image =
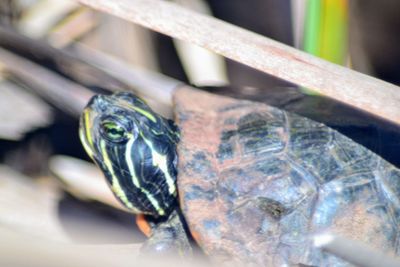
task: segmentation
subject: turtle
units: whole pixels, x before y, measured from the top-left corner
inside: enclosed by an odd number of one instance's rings
[[[338,132],[319,122],[261,103],[215,95],[185,86],[174,90],[174,121],[164,118],[153,111],[140,97],[128,92],[94,96],[83,111],[80,122],[80,138],[85,149],[89,155],[102,170],[115,196],[133,213],[144,214],[150,222],[151,236],[144,246],[145,250],[160,252],[177,250],[180,255],[191,255],[191,237],[212,261],[224,265],[273,266],[350,266],[350,264],[313,246],[309,237],[316,233],[329,232],[364,242],[382,251],[395,255],[399,254],[400,184],[400,170],[374,153]]]

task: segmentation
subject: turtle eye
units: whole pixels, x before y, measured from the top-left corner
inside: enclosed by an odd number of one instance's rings
[[[101,132],[104,137],[110,141],[115,142],[121,142],[126,140],[128,136],[128,133],[124,126],[123,127],[120,123],[113,121],[107,120],[101,123]]]

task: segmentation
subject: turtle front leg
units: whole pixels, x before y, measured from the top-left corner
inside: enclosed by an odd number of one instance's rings
[[[152,229],[151,234],[149,238],[144,244],[141,249],[141,253],[145,255],[166,257],[175,256],[184,258],[191,257],[193,253],[192,248],[189,240],[188,235],[185,230],[184,222],[178,211],[174,210],[168,218],[162,221],[155,219],[154,220],[150,219],[150,224]]]

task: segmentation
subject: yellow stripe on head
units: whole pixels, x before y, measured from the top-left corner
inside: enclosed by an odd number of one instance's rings
[[[130,202],[121,186],[118,179],[115,174],[113,167],[113,163],[111,161],[109,157],[105,146],[105,142],[102,140],[100,144],[104,162],[112,178],[112,182],[111,187],[113,191],[122,202],[129,208],[135,212],[140,213],[143,211],[140,211]],[[137,187],[140,191],[146,195],[146,197],[160,216],[165,215],[165,211],[161,208],[157,200],[153,196],[153,195],[143,188],[138,186]],[[130,167],[130,173],[133,180],[137,179],[137,185],[139,184],[132,164],[131,162],[132,169]],[[130,162],[132,161],[128,161],[126,163]]]
[[[86,139],[91,147],[93,147],[93,141],[92,139],[90,130],[92,125],[90,123],[89,113],[90,111],[86,109],[84,112],[84,126],[86,135]]]
[[[165,215],[165,211],[160,207],[158,201],[154,198],[152,194],[151,194],[146,190],[142,188],[141,189],[141,190],[146,196],[149,200],[150,202],[156,210],[160,216],[161,216]]]
[[[82,129],[80,129],[79,132],[80,139],[83,146],[86,152],[93,161],[94,158],[94,154],[91,147],[88,144],[86,140]]]
[[[106,149],[105,142],[102,140],[100,143],[101,150],[104,162],[111,176],[111,186],[112,190],[123,203],[129,208],[135,211],[138,211],[132,204],[127,197],[120,184],[118,178],[117,178],[113,169],[113,165],[109,157]]]
[[[125,155],[125,159],[129,170],[130,175],[131,173],[132,180],[134,185],[141,190],[141,192],[145,194],[147,198],[156,210],[158,214],[162,216],[165,215],[165,211],[161,208],[157,200],[153,197],[151,193],[150,193],[145,189],[141,187],[138,179],[136,175],[133,162],[131,156],[134,139],[132,138],[131,137],[127,144]]]
[[[133,183],[136,187],[140,188],[139,180],[137,178],[135,174],[135,172],[132,159],[131,157],[132,151],[133,143],[135,140],[134,138],[130,138],[126,146],[125,159],[126,162],[130,173],[132,177]]]
[[[79,136],[82,144],[89,157],[93,159],[94,157],[93,147],[92,144],[88,144],[89,140],[92,141],[92,139],[90,135],[90,130],[87,130],[90,125],[89,124],[88,119],[89,121],[88,115],[86,115],[88,112],[86,109],[84,112],[85,115],[81,118],[81,125],[79,129]]]
[[[141,134],[142,137],[146,143],[149,147],[152,153],[153,166],[156,166],[160,168],[160,169],[163,173],[166,179],[167,184],[169,189],[169,193],[173,196],[176,192],[175,182],[174,180],[171,176],[168,170],[167,159],[166,155],[163,155],[157,152],[150,141],[148,140]]]
[[[140,113],[144,116],[146,117],[155,123],[157,122],[156,118],[149,112],[138,107],[134,106],[131,107],[136,111]]]

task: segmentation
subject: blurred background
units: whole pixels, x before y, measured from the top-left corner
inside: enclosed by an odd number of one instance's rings
[[[89,9],[71,0],[1,0],[0,6],[0,232],[47,241],[62,241],[88,245],[94,244],[109,245],[118,253],[129,256],[145,238],[137,229],[133,215],[126,212],[112,197],[101,174],[89,161],[78,139],[79,112],[93,93],[108,93],[118,90],[131,90],[146,98],[153,107],[167,117],[171,117],[170,93],[183,82],[211,92],[238,98],[260,101],[325,123],[367,147],[400,168],[400,131],[398,126],[379,120],[350,107],[315,94],[309,90],[254,70],[241,64],[218,56],[205,50],[135,25],[112,16]],[[336,63],[395,84],[400,85],[400,2],[395,0],[251,0],[173,0],[180,5],[210,15]]]

